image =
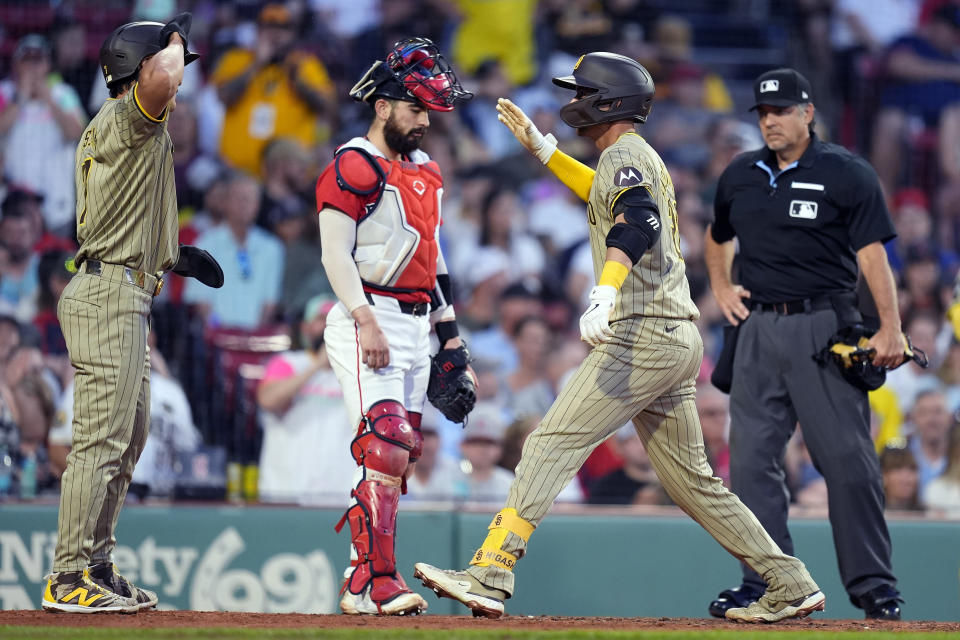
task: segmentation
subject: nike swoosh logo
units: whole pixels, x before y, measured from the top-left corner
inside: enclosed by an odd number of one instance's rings
[[[665,327],[665,331],[669,333],[670,332],[672,332],[677,329],[680,325],[675,325],[671,327]]]

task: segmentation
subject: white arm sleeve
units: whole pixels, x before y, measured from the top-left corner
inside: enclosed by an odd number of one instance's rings
[[[437,322],[444,321],[455,320],[455,316],[454,307],[451,300],[444,300],[444,305],[431,313],[431,325],[435,325]],[[448,269],[441,249],[438,243],[437,274],[448,274]]]
[[[357,308],[368,304],[352,252],[356,239],[356,222],[347,215],[333,208],[327,207],[318,214],[322,253],[322,263],[335,294],[351,313]]]

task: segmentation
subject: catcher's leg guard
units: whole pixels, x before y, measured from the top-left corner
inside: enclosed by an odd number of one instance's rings
[[[506,508],[497,513],[488,528],[489,532],[480,549],[478,549],[472,558],[469,564],[481,567],[495,566],[511,572],[519,556],[503,550],[504,543],[511,532],[523,541],[524,548],[534,530],[534,526],[519,516],[515,508]]]
[[[395,551],[396,516],[403,475],[408,466],[410,453],[415,443],[414,433],[401,404],[391,400],[377,402],[368,412],[350,449],[361,468],[360,480],[352,493],[354,501],[336,528],[339,533],[345,520],[349,521],[353,546],[357,556],[353,570],[344,585],[344,600],[340,603],[346,613],[370,613],[397,614],[412,613],[426,608],[426,603],[416,594],[412,593],[402,579],[396,574]],[[366,610],[361,602],[368,588],[374,610]]]

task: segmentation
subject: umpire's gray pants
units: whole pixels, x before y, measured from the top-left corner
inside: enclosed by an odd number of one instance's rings
[[[793,555],[793,544],[787,526],[789,496],[785,481],[784,451],[798,421],[812,460],[828,485],[829,514],[842,582],[851,596],[858,596],[882,584],[896,585],[891,566],[891,543],[883,513],[884,497],[878,461],[870,435],[868,395],[845,381],[834,364],[821,368],[811,357],[826,345],[839,326],[834,310],[788,315],[754,310],[741,327],[735,355],[731,393],[730,466],[732,489],[756,516],[785,553]],[[744,582],[764,591],[766,582],[756,573],[743,564]]]

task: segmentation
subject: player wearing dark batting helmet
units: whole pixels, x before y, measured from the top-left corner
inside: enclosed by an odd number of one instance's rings
[[[100,53],[101,69],[113,99],[107,100],[82,134],[76,153],[75,179],[77,190],[76,227],[79,249],[74,260],[77,272],[63,291],[56,311],[76,374],[72,428],[73,444],[62,479],[57,541],[52,572],[46,579],[41,605],[44,610],[75,613],[134,612],[157,605],[156,593],[137,587],[119,573],[111,560],[116,541],[114,530],[137,461],[145,443],[150,421],[148,335],[152,301],[161,288],[163,273],[170,270],[197,278],[210,286],[222,286],[223,275],[218,264],[205,252],[194,247],[178,247],[178,222],[171,139],[167,131],[167,116],[174,108],[185,64],[198,58],[186,48],[191,16],[183,13],[168,23],[132,23],[119,27],[105,40]]]
[[[699,522],[726,550],[768,575],[771,584],[762,604],[730,615],[749,622],[774,622],[824,609],[824,597],[800,560],[782,553],[751,512],[713,475],[706,456],[694,395],[704,347],[694,322],[700,315],[691,298],[680,246],[676,202],[671,179],[660,156],[635,130],[649,116],[655,86],[645,68],[636,61],[613,53],[597,52],[581,56],[570,76],[553,79],[554,83],[577,93],[560,111],[561,118],[601,152],[596,172],[558,150],[553,136],[543,136],[522,110],[505,98],[498,101],[499,118],[522,144],[585,202],[596,282],[580,322],[581,339],[593,347],[535,430],[528,437],[504,508],[493,518],[485,538],[465,571],[445,570],[418,562],[413,575],[439,595],[456,599],[477,614],[497,619],[504,613],[504,600],[514,594],[514,568],[526,552],[530,536],[595,447],[631,420],[661,481],[674,502]]]

